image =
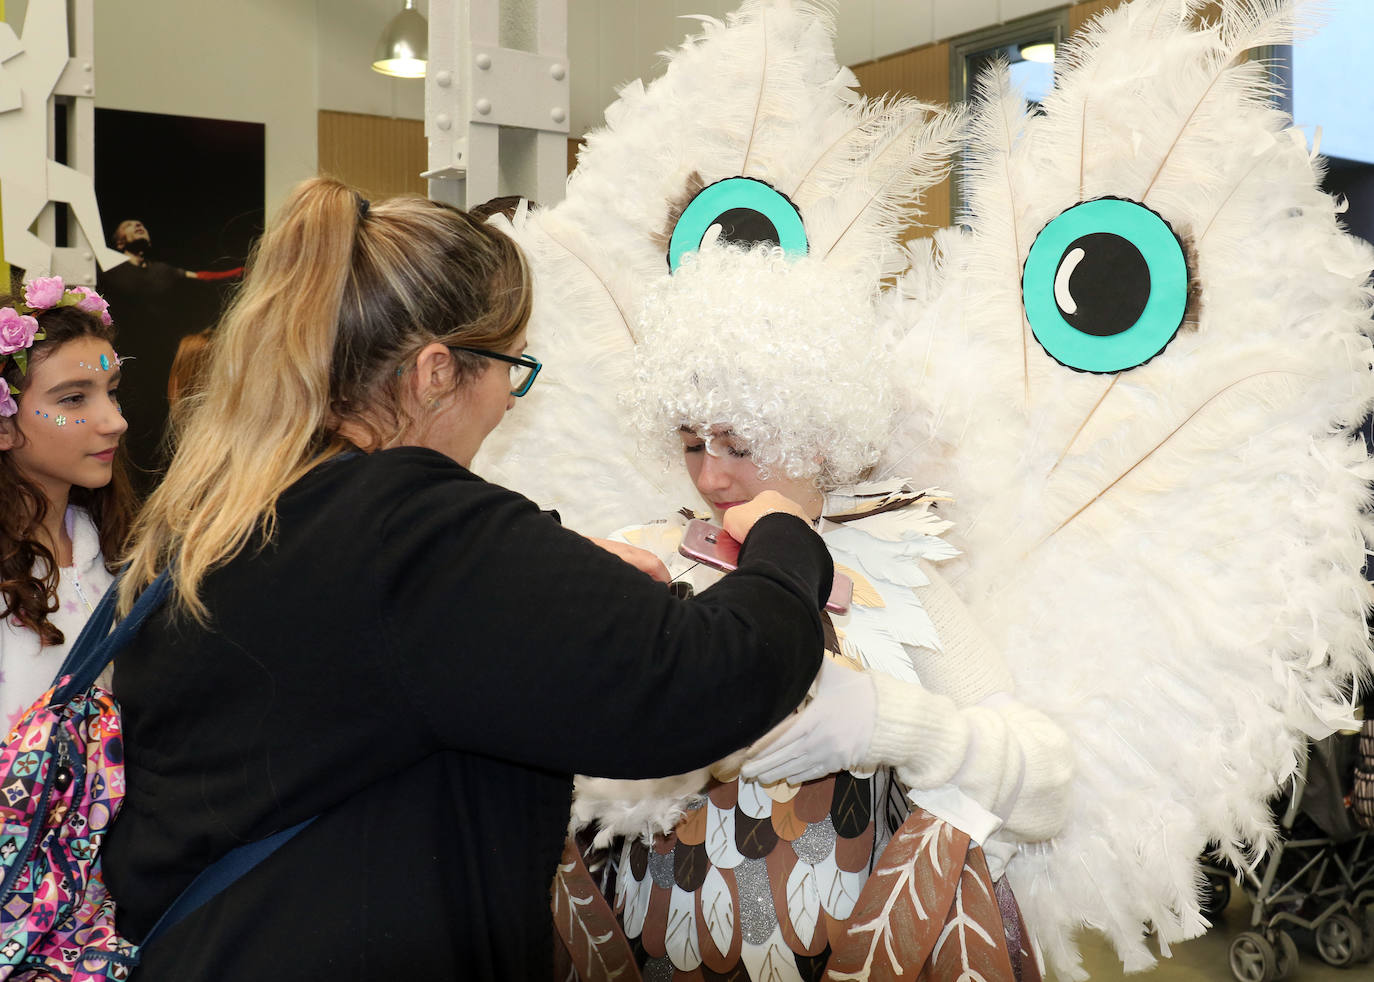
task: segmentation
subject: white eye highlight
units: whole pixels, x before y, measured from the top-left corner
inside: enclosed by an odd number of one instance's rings
[[[1070,292],[1069,285],[1070,278],[1078,265],[1085,257],[1086,253],[1082,248],[1074,248],[1065,255],[1055,277],[1054,292],[1057,305],[1065,314],[1072,315],[1077,312],[1077,305]]]

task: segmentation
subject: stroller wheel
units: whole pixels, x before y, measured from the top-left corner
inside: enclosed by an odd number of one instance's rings
[[[1374,957],[1374,904],[1364,907],[1362,928],[1363,936],[1363,943],[1357,956],[1359,961],[1367,961]]]
[[[1273,945],[1275,953],[1275,963],[1274,980],[1281,980],[1291,976],[1297,968],[1299,958],[1297,945],[1289,934],[1282,930],[1276,930]]]
[[[1347,967],[1357,959],[1364,945],[1364,932],[1358,923],[1346,914],[1336,913],[1317,926],[1314,932],[1314,939],[1318,954],[1326,963],[1335,967]]]
[[[1231,971],[1237,982],[1273,982],[1277,979],[1276,970],[1276,953],[1273,945],[1261,933],[1254,931],[1246,931],[1237,935],[1230,944],[1228,954]]]

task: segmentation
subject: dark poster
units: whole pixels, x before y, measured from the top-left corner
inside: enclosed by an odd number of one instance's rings
[[[117,351],[132,360],[124,367],[121,396],[130,427],[126,438],[136,484],[146,493],[163,467],[162,446],[168,411],[166,391],[169,371],[181,337],[212,327],[240,278],[229,273],[243,264],[264,223],[265,175],[265,126],[260,124],[97,108],[96,112],[95,187],[105,233],[111,245],[118,249],[121,223],[139,221],[143,227],[123,226],[134,260],[99,274],[98,287],[109,302],[118,330]]]

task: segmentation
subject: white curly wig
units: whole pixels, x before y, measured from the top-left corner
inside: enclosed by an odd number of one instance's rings
[[[636,381],[625,401],[645,439],[672,455],[681,455],[678,431],[687,426],[710,445],[713,427],[727,426],[764,473],[781,472],[794,479],[812,479],[827,489],[855,480],[877,461],[891,432],[895,404],[889,345],[880,334],[873,277],[840,270],[813,257],[789,257],[780,248],[761,245],[749,250],[710,241],[684,259],[676,272],[648,291],[639,313]]]

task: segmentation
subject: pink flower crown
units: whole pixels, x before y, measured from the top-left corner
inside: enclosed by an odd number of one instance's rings
[[[112,324],[107,302],[93,289],[83,286],[66,287],[59,276],[35,278],[25,285],[23,302],[0,308],[0,368],[12,357],[22,374],[27,374],[28,350],[36,341],[45,339],[33,314],[44,310],[68,306],[99,315],[102,325]],[[21,389],[10,387],[5,379],[0,378],[0,417],[16,415],[18,407],[13,397]]]

